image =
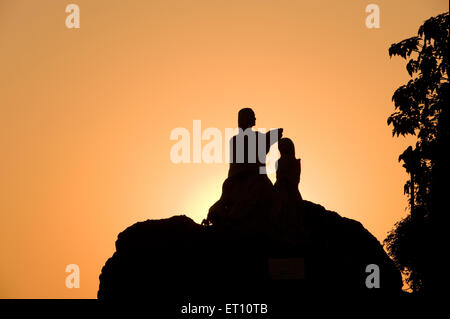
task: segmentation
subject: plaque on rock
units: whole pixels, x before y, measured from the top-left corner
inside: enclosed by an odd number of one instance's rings
[[[305,271],[304,258],[278,258],[276,259],[269,259],[269,270],[270,276],[272,280],[299,280],[305,278]]]

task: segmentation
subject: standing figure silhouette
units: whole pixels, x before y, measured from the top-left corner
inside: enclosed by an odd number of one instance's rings
[[[297,244],[304,242],[304,219],[302,209],[303,200],[298,188],[301,172],[301,160],[295,157],[295,148],[293,142],[288,138],[282,138],[277,145],[280,152],[280,158],[276,164],[277,171],[276,176],[277,180],[274,186],[274,201],[271,213],[271,222],[274,235],[282,241]]]
[[[276,166],[277,169],[276,174],[277,179],[275,185],[276,190],[284,192],[290,201],[295,201],[302,200],[302,197],[299,191],[298,186],[300,181],[301,169],[301,159],[296,159],[295,154],[295,148],[293,143],[291,139],[287,138],[283,138],[278,142],[278,147],[280,154],[280,159],[277,161]]]

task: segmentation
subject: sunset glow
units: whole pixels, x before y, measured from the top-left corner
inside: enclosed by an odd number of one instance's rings
[[[397,160],[400,153],[412,140],[394,139],[386,121],[394,108],[391,98],[396,88],[408,81],[404,60],[387,56],[390,44],[412,36],[426,19],[448,10],[448,2],[441,0],[376,1],[381,9],[381,29],[369,29],[364,25],[366,1],[173,0],[129,1],[75,0],[81,11],[81,29],[66,29],[65,1],[0,0],[0,181],[0,298],[96,298],[101,267],[112,254],[118,233],[135,222],[184,214],[200,223],[213,203],[220,198],[222,184],[227,175],[228,163],[172,163],[169,152],[175,141],[170,140],[170,132],[179,126],[191,131],[193,120],[201,120],[203,128],[212,127],[222,130],[237,126],[237,111],[243,107],[252,107],[256,114],[256,128],[284,128],[284,135],[294,140],[297,157],[302,158],[302,174],[299,188],[303,198],[362,223],[380,242],[401,217],[405,216],[407,203],[402,189],[407,176]],[[79,289],[67,289],[64,283],[68,263],[80,265],[81,285]]]

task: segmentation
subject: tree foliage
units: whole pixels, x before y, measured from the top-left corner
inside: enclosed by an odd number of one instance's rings
[[[446,152],[450,152],[449,111],[448,47],[449,27],[449,12],[427,19],[418,31],[418,35],[391,45],[389,52],[390,57],[399,56],[407,60],[406,69],[411,78],[406,84],[399,87],[394,93],[392,98],[396,110],[388,117],[387,124],[393,127],[393,136],[413,135],[417,137],[415,145],[407,148],[398,158],[411,178],[405,183],[404,192],[409,196],[411,214],[396,224],[385,240],[385,244],[391,256],[397,264],[407,275],[407,281],[413,290],[419,292],[431,291],[439,284],[434,263],[442,243],[438,238],[444,230],[441,222],[446,205],[444,188],[448,188],[448,170],[449,158]]]

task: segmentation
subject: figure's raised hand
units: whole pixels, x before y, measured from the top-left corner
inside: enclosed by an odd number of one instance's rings
[[[278,131],[278,139],[281,139],[283,135],[283,128],[279,128]]]

